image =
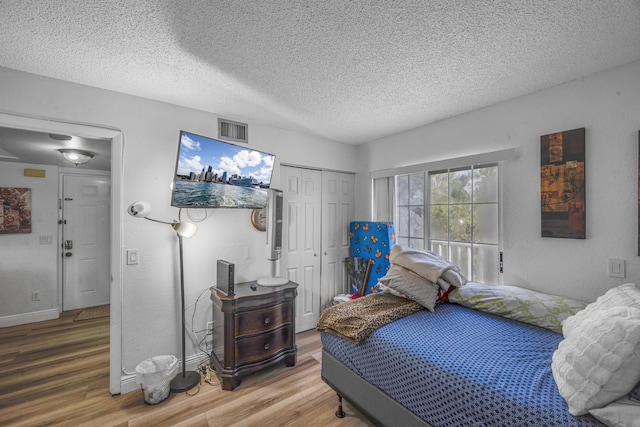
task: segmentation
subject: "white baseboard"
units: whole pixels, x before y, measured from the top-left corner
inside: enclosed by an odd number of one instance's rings
[[[141,386],[136,381],[136,375],[125,375],[121,376],[121,394],[125,394],[136,390],[140,390]],[[206,362],[207,364],[209,361],[209,356],[205,353],[199,353],[186,357],[187,370],[197,370],[198,366]],[[178,372],[182,372],[180,368],[182,364],[181,358],[179,358],[179,363]]]
[[[47,320],[56,319],[59,317],[59,309],[57,308],[52,309],[34,312],[25,313],[14,315],[0,317],[0,327],[7,327],[38,322]]]

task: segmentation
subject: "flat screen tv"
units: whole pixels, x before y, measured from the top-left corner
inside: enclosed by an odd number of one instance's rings
[[[181,130],[172,194],[171,206],[185,208],[264,208],[267,203],[267,190],[270,186],[275,159],[274,155],[187,132]]]

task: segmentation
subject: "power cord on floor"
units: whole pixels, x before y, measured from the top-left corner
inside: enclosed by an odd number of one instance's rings
[[[215,372],[208,364],[204,363],[199,366],[198,367],[198,372],[199,372],[201,376],[201,380],[212,386],[216,386],[217,384],[212,383],[212,374],[215,374]]]
[[[196,388],[195,387],[195,392],[191,392],[191,394],[189,391],[185,391],[186,396],[192,397],[198,394],[200,390],[200,384],[199,382]]]
[[[215,384],[211,382],[211,374],[215,372],[208,366],[206,367],[207,371],[205,378],[205,382],[212,386],[215,386]]]

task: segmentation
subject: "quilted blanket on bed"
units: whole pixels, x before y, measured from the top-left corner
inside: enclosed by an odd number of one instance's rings
[[[346,339],[354,343],[358,343],[367,338],[373,332],[380,327],[422,309],[421,305],[410,300],[387,293],[375,293],[327,308],[322,313],[317,323],[317,330],[321,332],[328,332]]]
[[[479,426],[502,427],[528,427],[550,426],[567,427],[602,426],[593,416],[572,416],[554,381],[551,370],[551,358],[563,336],[546,329],[456,305],[443,303],[433,312],[422,310],[379,328],[357,346],[331,334],[321,334],[323,347],[345,365],[433,426],[444,427]]]

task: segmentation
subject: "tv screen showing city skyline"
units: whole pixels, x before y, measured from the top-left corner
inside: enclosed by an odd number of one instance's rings
[[[171,205],[176,207],[193,208],[264,208],[267,202],[267,191],[270,186],[275,159],[274,155],[181,130],[175,172]]]

